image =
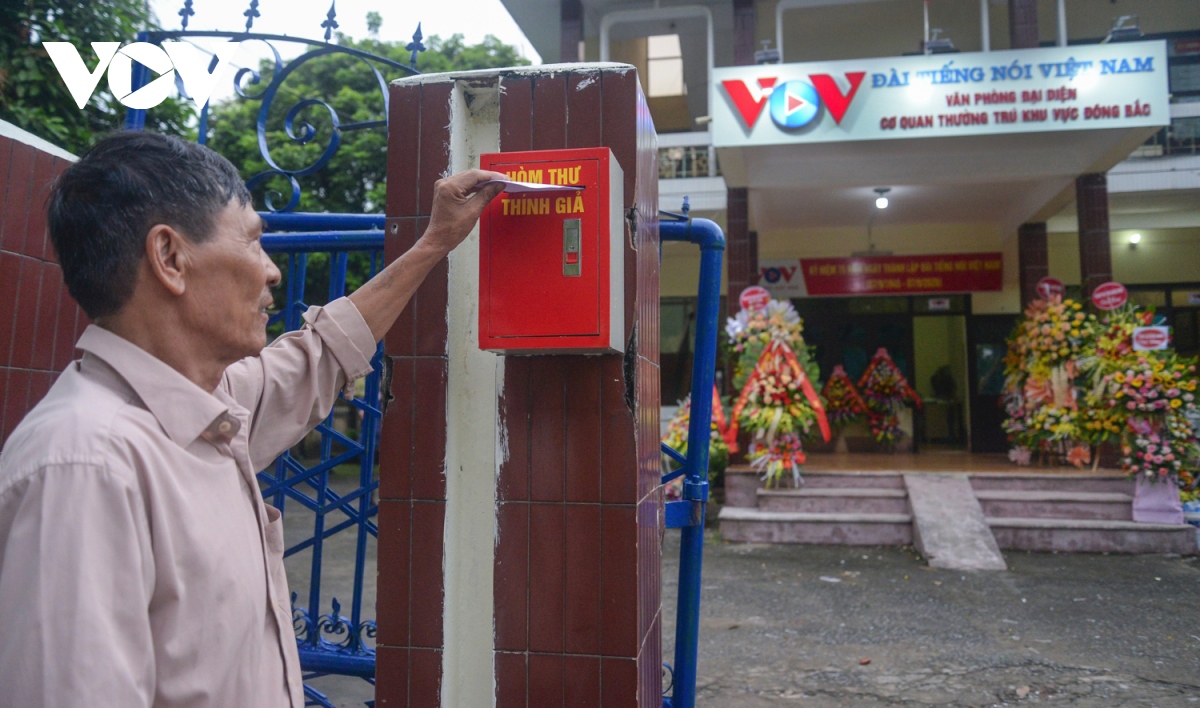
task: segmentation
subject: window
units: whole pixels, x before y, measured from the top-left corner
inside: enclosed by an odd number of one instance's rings
[[[710,175],[710,148],[706,146],[685,146],[659,148],[659,179],[686,178],[716,176],[720,175],[719,168],[713,159],[713,168]]]
[[[647,92],[649,97],[686,96],[686,86],[683,80],[683,66],[680,41],[678,34],[653,36],[647,37]]]

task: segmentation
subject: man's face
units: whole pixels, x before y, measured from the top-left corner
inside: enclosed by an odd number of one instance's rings
[[[266,344],[267,311],[273,303],[271,288],[280,283],[281,273],[261,247],[262,221],[250,204],[242,205],[235,198],[219,213],[211,238],[189,249],[192,267],[188,275],[185,314],[188,326],[201,333],[214,356],[231,361],[258,354]]]

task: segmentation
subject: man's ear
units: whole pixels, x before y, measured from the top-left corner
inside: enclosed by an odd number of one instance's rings
[[[145,245],[146,256],[150,271],[165,289],[173,295],[180,296],[186,291],[186,278],[190,264],[188,242],[182,234],[170,226],[163,224],[155,224],[148,232]]]

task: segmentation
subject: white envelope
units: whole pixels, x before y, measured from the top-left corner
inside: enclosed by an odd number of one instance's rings
[[[475,191],[481,190],[485,187],[495,184],[504,184],[505,186],[502,191],[510,193],[547,192],[552,191],[580,191],[585,188],[581,186],[555,185],[495,179],[480,183],[475,187]]]

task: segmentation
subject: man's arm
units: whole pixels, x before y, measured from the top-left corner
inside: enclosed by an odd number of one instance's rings
[[[413,247],[349,297],[363,317],[376,341],[381,340],[406,306],[415,291],[435,265],[466,238],[489,202],[503,189],[502,185],[491,185],[478,192],[474,191],[478,184],[493,179],[507,179],[503,174],[479,170],[468,170],[436,182],[432,212],[428,229]]]
[[[398,317],[430,270],[468,235],[489,201],[503,188],[497,185],[474,191],[479,183],[505,175],[472,169],[437,182],[429,226],[416,245],[350,296],[304,314],[308,326],[280,337],[257,356],[246,358],[228,367],[219,386],[251,412],[250,459],[258,470],[283,451],[291,447],[328,415],[340,391],[352,381],[369,373],[377,344]]]
[[[7,528],[0,527],[0,624],[6,638],[0,645],[0,708],[71,708],[102,705],[135,708],[152,706],[155,690],[155,657],[148,610],[155,580],[151,545],[138,488],[103,466],[73,463],[53,465],[37,470],[0,494],[0,519],[12,521]]]

